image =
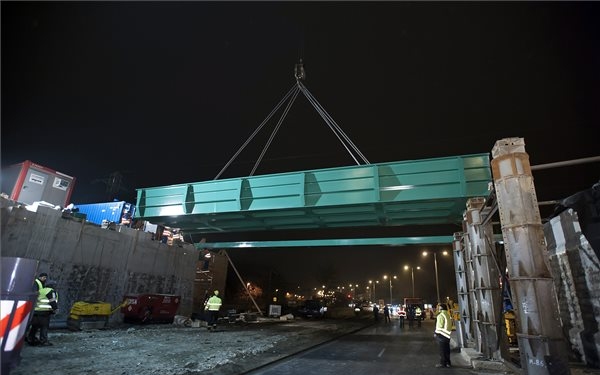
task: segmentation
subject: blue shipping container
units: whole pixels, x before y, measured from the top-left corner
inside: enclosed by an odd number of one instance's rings
[[[79,213],[85,213],[87,217],[87,221],[91,222],[95,224],[102,225],[103,220],[105,220],[119,224],[124,219],[131,219],[135,212],[135,205],[122,201],[115,201],[113,202],[86,204],[78,204],[74,206],[81,212]]]

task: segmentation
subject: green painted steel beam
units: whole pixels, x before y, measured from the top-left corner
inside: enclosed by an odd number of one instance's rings
[[[298,240],[262,241],[221,242],[205,243],[195,243],[197,249],[211,248],[215,249],[238,248],[262,248],[295,247],[320,247],[343,246],[355,246],[378,245],[397,246],[421,244],[451,244],[453,240],[453,236],[423,236],[419,237],[398,237],[376,238],[333,239]]]
[[[488,153],[459,156],[385,163],[265,175],[137,189],[136,217],[157,224],[180,229],[187,234],[253,231],[269,231],[299,229],[317,229],[351,227],[452,224],[461,224],[467,198],[476,197],[487,197],[489,184],[492,180]]]

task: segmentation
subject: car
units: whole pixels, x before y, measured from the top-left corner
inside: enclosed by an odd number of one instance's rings
[[[321,301],[315,300],[306,300],[304,304],[297,310],[297,314],[302,317],[307,318],[321,318],[325,316],[328,307],[322,305]]]

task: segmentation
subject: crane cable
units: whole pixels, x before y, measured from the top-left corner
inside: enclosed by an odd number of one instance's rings
[[[281,106],[297,88],[297,86],[295,83],[291,88],[276,106],[250,136],[232,157],[215,177],[214,180],[217,180],[221,175],[229,166],[241,152],[251,141],[277,111]]]
[[[348,152],[357,165],[360,165],[360,163],[355,156],[348,147],[348,145],[340,137],[340,132],[342,137],[348,137],[340,130],[339,134],[336,129],[328,119],[329,115],[320,108],[317,103],[312,101],[312,97],[309,92],[308,94],[303,90],[304,95],[306,96],[309,101],[324,120],[334,134],[342,144],[342,145]]]
[[[345,148],[357,165],[361,165],[354,153],[358,155],[366,165],[371,164],[364,155],[340,127],[313,96],[301,81],[305,79],[305,72],[303,67],[302,58],[295,68],[295,74],[296,82],[276,106],[263,121],[238,150],[215,177],[214,180],[217,180],[243,150],[252,140],[283,104],[288,101],[283,113],[264,147],[263,148],[259,157],[256,161],[249,176],[253,176],[276,135],[297,97],[301,91],[309,102],[319,114]]]
[[[356,159],[352,153],[342,139],[340,139],[340,134],[344,139],[348,145],[350,145],[356,154],[358,154],[365,164],[371,164],[368,160],[364,155],[352,141],[345,133],[341,128],[325,110],[304,85],[300,82],[298,82],[301,90],[308,100],[318,112],[340,141],[353,158],[358,165],[361,165]]]
[[[268,148],[271,144],[276,134],[280,128],[291,107],[298,95],[300,91],[299,87],[295,87],[294,92],[284,111],[277,124],[270,136],[254,166],[249,176],[253,176],[260,162],[264,156]]]

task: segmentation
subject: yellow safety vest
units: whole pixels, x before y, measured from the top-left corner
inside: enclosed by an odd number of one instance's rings
[[[222,302],[221,298],[215,295],[214,295],[208,299],[205,309],[205,310],[212,311],[217,311],[220,309]]]
[[[436,319],[436,326],[435,333],[443,336],[450,339],[452,326],[452,321],[450,315],[447,310],[441,310]]]
[[[34,311],[53,311],[53,308],[50,302],[54,302],[58,303],[58,296],[54,289],[49,287],[47,287],[40,289]],[[50,293],[54,294],[52,298],[47,297]]]

